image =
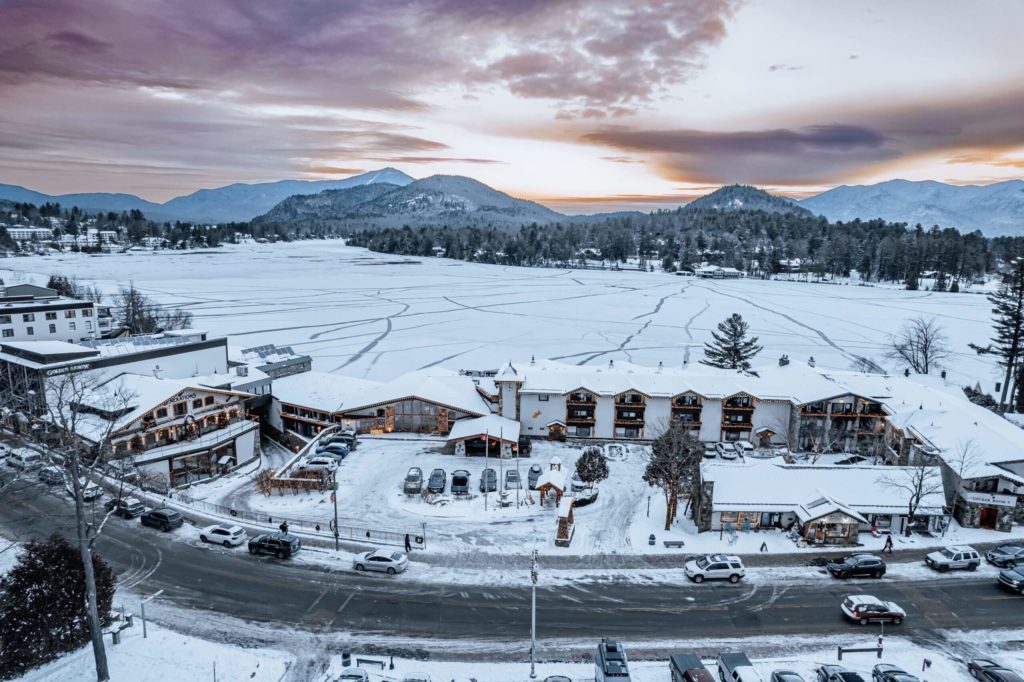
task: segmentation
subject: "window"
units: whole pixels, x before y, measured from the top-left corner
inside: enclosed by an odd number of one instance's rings
[[[23,321],[26,322],[34,322],[35,318],[33,313],[27,313],[22,315]]]
[[[14,336],[14,332],[13,329],[4,329],[3,328],[2,333],[3,338],[9,338]]]
[[[56,320],[57,316],[56,312],[46,312],[45,315],[45,319],[48,320]]]
[[[166,418],[168,414],[168,412],[166,408],[158,408],[155,413],[157,418]]]
[[[34,335],[34,328],[30,326],[26,328],[26,334],[32,336],[30,335]]]
[[[69,325],[69,330],[75,330],[76,328],[76,323],[74,322],[70,322]]]
[[[194,409],[198,409],[202,407],[203,403],[202,399],[196,399],[192,401],[192,408]]]
[[[541,395],[539,395],[538,400],[541,402],[545,402],[549,401],[549,396],[545,394]]]
[[[204,398],[204,405],[211,405],[215,402],[213,401],[215,400],[213,396],[208,396]]]
[[[76,310],[66,310],[65,313],[65,318],[69,319],[77,317],[76,316]]]
[[[0,324],[11,324],[11,316],[9,315],[0,315]]]
[[[49,333],[54,334],[56,333],[56,325],[54,324],[49,324],[48,327],[49,329]]]
[[[93,315],[93,311],[91,308],[87,308],[82,310],[82,316],[85,317],[92,317]]]
[[[93,329],[93,325],[92,321],[87,320],[85,324],[86,324],[86,329],[90,331],[94,330]]]
[[[173,407],[175,416],[184,416],[187,412],[187,402],[176,403]]]

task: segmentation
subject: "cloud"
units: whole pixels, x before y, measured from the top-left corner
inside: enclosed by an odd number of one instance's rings
[[[375,157],[371,160],[387,163],[453,163],[476,164],[486,165],[489,164],[502,164],[506,162],[492,159],[429,156],[395,156],[391,157]]]

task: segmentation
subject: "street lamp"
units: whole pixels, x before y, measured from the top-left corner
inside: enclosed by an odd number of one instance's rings
[[[141,615],[143,631],[143,637],[146,638],[147,636],[146,620],[145,611],[145,604],[151,600],[159,596],[164,592],[163,588],[157,592],[141,601]]]
[[[530,661],[530,679],[537,679],[535,667],[536,634],[536,590],[538,579],[538,550],[533,548],[531,558],[531,636]]]

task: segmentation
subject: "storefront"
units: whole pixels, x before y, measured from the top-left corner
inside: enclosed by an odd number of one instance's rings
[[[1017,495],[971,491],[965,490],[962,486],[957,492],[955,504],[954,516],[963,527],[978,528],[1007,532],[1011,531],[1018,499]]]

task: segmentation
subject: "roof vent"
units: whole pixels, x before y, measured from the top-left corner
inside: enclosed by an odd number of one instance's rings
[[[815,367],[815,360],[813,356],[811,356],[808,361],[808,366],[813,367]]]
[[[780,356],[778,363],[780,367],[786,366],[789,364],[789,360],[788,355],[784,354]],[[812,357],[810,364],[813,366],[813,359]]]
[[[161,373],[162,371],[159,365],[157,365],[153,368],[152,373],[155,379],[161,379]]]

